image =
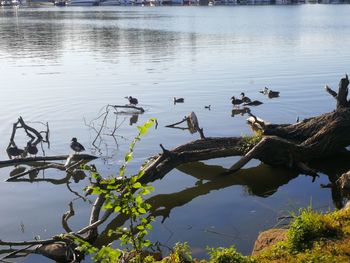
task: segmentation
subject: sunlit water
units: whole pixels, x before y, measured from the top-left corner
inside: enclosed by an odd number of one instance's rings
[[[179,121],[192,110],[196,113],[206,136],[239,136],[252,133],[246,123],[246,116],[231,116],[232,107],[230,97],[245,92],[247,96],[261,101],[265,104],[253,109],[255,115],[275,123],[293,123],[298,116],[302,119],[335,109],[335,101],[322,89],[326,83],[335,88],[340,78],[350,69],[350,33],[349,6],[304,5],[300,6],[208,7],[108,7],[31,9],[27,8],[0,9],[0,70],[1,74],[0,157],[7,160],[6,151],[13,124],[20,115],[28,122],[50,122],[50,149],[45,148],[46,155],[66,154],[71,152],[68,144],[73,136],[88,148],[86,152],[102,156],[96,163],[101,173],[105,175],[116,173],[131,140],[137,133],[136,126],[155,116],[160,124],[137,144],[134,162],[128,168],[133,173],[145,159],[160,152],[160,143],[169,149],[200,137],[178,129],[168,129],[163,126]],[[225,158],[185,166],[171,172],[162,180],[153,184],[156,190],[160,207],[167,205],[169,218],[157,217],[151,237],[170,247],[178,241],[189,241],[195,256],[203,256],[206,246],[228,246],[234,244],[238,250],[246,254],[250,253],[255,239],[260,231],[276,225],[277,218],[312,203],[315,208],[333,208],[330,189],[320,189],[320,183],[328,183],[328,178],[324,175],[312,183],[311,178],[291,172],[263,166],[253,170],[260,162],[251,160],[245,170],[227,178],[211,179],[234,163],[238,158]],[[61,216],[68,208],[68,204],[75,197],[64,184],[16,182],[12,183],[0,182],[1,199],[0,240],[29,240],[37,236],[47,238],[62,232]],[[136,124],[130,125],[130,115],[118,115],[118,127],[115,140],[104,131],[97,151],[92,145],[96,133],[86,125],[97,118],[106,104],[125,104],[129,95],[136,96],[146,112],[139,116]],[[81,200],[75,200],[76,216],[69,221],[74,231],[88,224],[90,207]],[[258,92],[266,86],[281,93],[281,97],[270,100]],[[40,178],[63,178],[65,174],[53,170],[38,174]],[[73,189],[81,193],[88,180],[83,180],[79,184],[71,183]],[[0,181],[7,179],[12,168],[2,168]],[[26,137],[23,132],[16,136],[16,143],[24,145]],[[185,97],[185,103],[173,105],[173,97]],[[113,112],[107,125],[113,129]],[[39,262],[37,258],[30,257],[22,261]],[[37,129],[45,129],[40,124],[32,123]],[[210,111],[203,106],[211,104]],[[100,122],[94,121],[98,130]]]

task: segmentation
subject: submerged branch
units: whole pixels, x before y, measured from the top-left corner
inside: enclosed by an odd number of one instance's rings
[[[33,162],[44,161],[64,160],[65,160],[70,156],[68,155],[59,155],[55,156],[43,156],[31,157],[12,159],[8,160],[0,161],[0,167],[2,167],[20,164],[25,164]],[[72,155],[72,160],[85,160],[89,161],[97,159],[98,157],[92,155],[86,154],[76,154]]]

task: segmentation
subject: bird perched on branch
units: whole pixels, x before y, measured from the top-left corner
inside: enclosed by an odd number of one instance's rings
[[[11,157],[9,158],[13,157],[16,158],[23,155],[24,154],[24,150],[22,149],[20,149],[16,146],[11,146],[13,147],[8,147],[6,151],[7,151],[7,154]]]
[[[36,145],[30,143],[32,142],[28,142],[26,148],[25,146],[25,151],[30,154],[35,156],[38,152],[38,147],[37,149]]]
[[[71,141],[71,142],[70,146],[73,151],[75,151],[75,153],[77,153],[81,152],[85,150],[84,146],[77,141],[77,138],[73,137]]]
[[[135,98],[131,96],[127,97],[124,97],[128,99],[129,103],[133,105],[137,105],[138,103],[138,102],[137,98]]]

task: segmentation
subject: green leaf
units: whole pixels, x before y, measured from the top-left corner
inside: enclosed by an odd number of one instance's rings
[[[125,162],[128,162],[132,160],[133,156],[132,152],[131,152],[125,155]]]
[[[140,182],[136,182],[133,186],[133,188],[137,189],[143,186],[142,185]]]
[[[138,224],[137,229],[142,230],[145,228],[143,225],[139,225]]]
[[[147,213],[146,209],[145,209],[141,207],[138,208],[139,213],[143,214]]]
[[[140,135],[145,135],[146,134],[148,129],[144,126],[138,126],[137,128],[139,129]]]
[[[137,196],[135,200],[138,206],[139,205],[143,202],[143,200],[141,196]]]
[[[121,206],[117,206],[114,208],[114,212],[117,213],[121,210]]]

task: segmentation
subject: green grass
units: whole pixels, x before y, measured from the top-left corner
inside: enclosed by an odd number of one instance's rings
[[[263,250],[260,254],[253,256],[245,256],[241,254],[232,246],[228,248],[208,248],[209,260],[201,259],[193,259],[189,246],[186,242],[185,244],[177,243],[172,252],[169,256],[158,262],[165,263],[278,263],[346,263],[350,262],[350,209],[337,211],[330,213],[324,214],[314,211],[310,208],[301,210],[294,218],[291,223],[287,233],[287,239]],[[148,261],[150,263],[157,261]]]

